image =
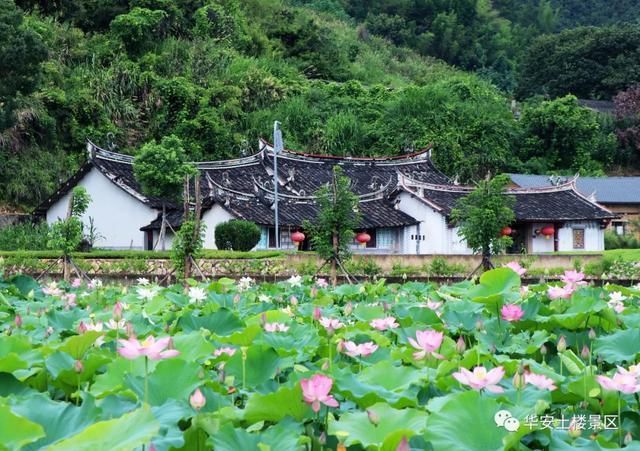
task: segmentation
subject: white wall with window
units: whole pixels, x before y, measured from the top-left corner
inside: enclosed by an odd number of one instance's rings
[[[604,229],[600,227],[600,224],[596,222],[586,222],[582,223],[568,222],[558,230],[558,251],[581,251],[585,250],[592,251],[600,251],[604,250]]]

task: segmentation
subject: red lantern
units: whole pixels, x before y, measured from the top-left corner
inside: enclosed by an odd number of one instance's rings
[[[356,236],[356,240],[359,242],[362,247],[365,247],[367,243],[371,240],[371,236],[367,233],[365,232],[361,232]]]
[[[501,236],[509,236],[512,234],[513,230],[508,225],[501,230]]]
[[[302,232],[298,231],[296,231],[291,235],[291,239],[297,247],[304,241],[306,237],[305,236]]]
[[[541,233],[546,239],[550,239],[555,233],[555,230],[553,225],[548,225],[550,226],[545,226],[545,227],[541,229]]]

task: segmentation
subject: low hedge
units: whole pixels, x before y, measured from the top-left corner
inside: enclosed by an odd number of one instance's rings
[[[76,252],[71,254],[73,258],[80,259],[95,259],[99,258],[118,259],[129,259],[133,258],[146,259],[170,259],[170,251],[150,251],[128,250],[94,250],[90,252]],[[220,250],[203,250],[201,254],[201,258],[219,259],[259,259],[280,257],[286,255],[288,252],[272,250],[244,252]],[[0,257],[10,258],[41,259],[51,259],[58,258],[62,255],[60,251],[43,250],[35,251],[0,251]]]

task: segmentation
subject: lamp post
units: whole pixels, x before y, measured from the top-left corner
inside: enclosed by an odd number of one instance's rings
[[[277,159],[278,154],[284,149],[281,129],[280,128],[280,121],[274,121],[273,133],[274,151],[274,166],[273,170],[274,174],[274,202],[275,224],[275,240],[276,248],[280,249],[279,217],[278,204],[278,184],[279,186]]]

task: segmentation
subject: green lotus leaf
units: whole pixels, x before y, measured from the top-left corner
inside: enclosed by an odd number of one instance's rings
[[[215,312],[205,316],[195,316],[191,313],[185,315],[180,318],[179,323],[183,330],[187,332],[200,330],[202,328],[206,329],[217,335],[223,336],[227,336],[238,330],[243,328],[244,324],[234,313],[226,309],[222,308]]]
[[[494,421],[494,415],[503,408],[495,399],[482,395],[476,391],[467,391],[450,395],[445,403],[441,405],[438,411],[432,413],[427,420],[427,430],[424,436],[425,440],[429,441],[435,450],[502,451],[504,447],[503,440],[508,433],[504,428],[499,428]]]
[[[95,331],[88,331],[80,335],[76,335],[69,338],[58,348],[58,350],[66,353],[77,360],[81,360],[87,351],[94,345],[96,341],[102,334],[102,333]]]
[[[154,436],[158,434],[161,425],[155,418],[150,408],[144,407],[115,419],[97,422],[89,426],[80,432],[49,447],[47,451],[65,451],[69,450],[80,451],[96,451],[129,450],[134,449],[145,444],[149,444]]]
[[[498,268],[483,273],[479,281],[479,285],[473,288],[469,289],[466,295],[475,302],[486,304],[488,308],[493,309],[500,306],[505,299],[505,297],[514,292],[514,290],[520,287],[521,283],[520,277],[512,270],[508,268]]]
[[[253,388],[266,382],[273,379],[282,362],[276,351],[270,347],[256,345],[248,348],[245,366],[245,380],[247,388]],[[235,377],[235,385],[242,387],[243,382],[242,359],[242,351],[237,351],[226,364],[225,369],[226,373]]]
[[[26,398],[19,398],[12,401],[12,411],[30,420],[41,425],[44,429],[46,436],[24,448],[26,450],[37,450],[77,433],[95,422],[102,411],[96,406],[91,396],[87,396],[80,407],[66,402],[53,401],[46,396],[39,393]]]
[[[409,437],[423,433],[426,426],[427,414],[419,410],[410,408],[402,409],[395,409],[386,403],[377,403],[367,408],[377,420],[377,425],[371,421],[367,412],[361,411],[345,412],[339,420],[329,421],[329,434],[336,436],[348,434],[344,442],[347,446],[359,444],[364,448],[373,447],[381,447],[387,438],[392,435],[396,437],[400,434]]]
[[[180,358],[187,361],[197,361],[205,358],[211,356],[211,355],[215,348],[199,331],[186,334],[178,334],[173,337],[173,343],[176,349],[180,351]]]
[[[20,449],[24,446],[37,440],[45,435],[45,431],[41,425],[15,413],[4,403],[0,401],[0,434],[1,446],[8,449]]]
[[[640,329],[628,329],[626,330],[621,330],[610,335],[596,338],[593,345],[593,353],[609,363],[636,362],[636,357],[640,351]]]
[[[269,428],[265,432],[254,434],[250,433],[243,429],[235,428],[229,423],[223,426],[218,433],[213,435],[212,439],[215,451],[257,451],[296,450],[302,434],[302,426],[298,423],[293,422],[289,419],[286,419],[280,423]]]
[[[172,399],[188,402],[190,396],[193,392],[202,382],[199,376],[202,368],[195,362],[188,362],[178,358],[174,358],[160,361],[153,372],[149,375],[148,382],[148,401],[150,405],[155,406],[163,404]],[[133,390],[141,400],[144,398],[144,378],[130,375],[125,375],[126,382],[127,386]]]
[[[298,383],[293,387],[281,387],[278,391],[264,395],[259,393],[255,393],[250,396],[244,411],[244,418],[247,423],[252,424],[261,421],[279,422],[287,416],[300,421],[311,414],[312,412],[308,405],[304,402],[300,385]]]

